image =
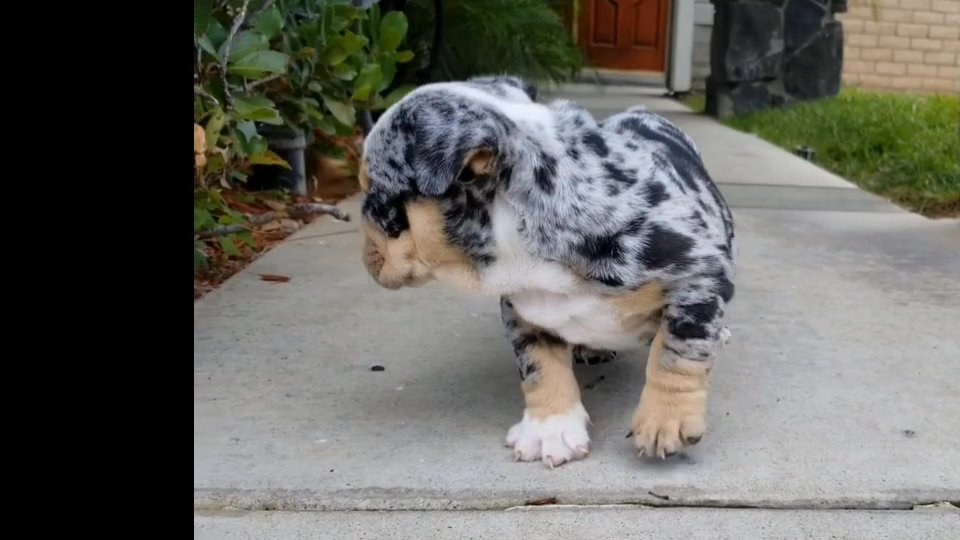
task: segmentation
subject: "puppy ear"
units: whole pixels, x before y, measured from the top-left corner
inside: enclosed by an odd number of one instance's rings
[[[486,177],[494,174],[496,167],[496,156],[493,150],[485,147],[481,147],[468,152],[465,165],[460,171],[457,178],[462,182],[469,182],[473,181],[479,177]]]
[[[459,143],[464,145],[453,149],[452,156],[441,158],[433,151],[428,151],[430,155],[424,162],[430,167],[419,179],[419,188],[422,193],[429,196],[438,196],[446,192],[455,182],[470,183],[495,174],[497,169],[498,153],[493,144],[470,144],[467,139],[461,138]]]

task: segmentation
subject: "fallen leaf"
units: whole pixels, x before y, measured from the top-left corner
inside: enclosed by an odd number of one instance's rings
[[[194,128],[194,138],[195,154],[200,155],[207,153],[206,134],[204,128],[199,125],[195,123]]]
[[[263,225],[260,229],[261,232],[267,232],[277,230],[282,228],[282,224],[278,221],[272,221]]]
[[[270,274],[259,274],[262,280],[264,281],[282,283],[289,282],[291,278],[287,276]]]
[[[280,222],[283,228],[290,231],[296,231],[300,229],[302,225],[298,221],[290,219],[281,219]]]
[[[268,199],[263,199],[262,202],[273,211],[281,212],[286,210],[286,205],[280,202],[274,200]]]

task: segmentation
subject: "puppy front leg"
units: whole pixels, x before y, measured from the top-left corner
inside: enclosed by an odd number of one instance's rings
[[[584,458],[588,454],[590,441],[587,429],[589,417],[581,402],[580,393],[573,369],[572,347],[559,338],[524,321],[516,312],[507,298],[501,298],[502,318],[516,355],[525,403],[522,420],[510,429],[506,438],[506,445],[513,449],[516,461],[540,460],[552,468],[567,462]]]
[[[732,294],[732,286],[724,277],[705,282],[701,282],[677,289],[668,294],[668,302],[660,328],[653,341],[646,368],[646,381],[633,420],[634,443],[640,455],[664,458],[700,441],[706,429],[706,417],[711,367],[715,356],[731,335],[722,324],[725,304]]]

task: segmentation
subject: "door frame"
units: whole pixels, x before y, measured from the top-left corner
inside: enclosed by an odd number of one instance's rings
[[[657,23],[660,27],[659,30],[657,47],[663,51],[663,56],[660,60],[662,68],[658,69],[629,68],[625,69],[591,65],[590,68],[600,71],[635,73],[653,73],[665,75],[670,67],[670,49],[673,33],[673,18],[674,6],[679,2],[690,2],[692,12],[692,5],[695,0],[666,0],[666,8]],[[589,28],[588,11],[590,2],[604,0],[573,0],[573,38],[584,55],[584,59],[588,61],[586,39]]]
[[[595,67],[590,68],[598,72],[639,74],[655,74],[664,78],[664,83],[670,92],[689,92],[692,84],[692,60],[695,17],[694,13],[696,0],[669,0],[665,24],[664,67],[663,71],[623,70]],[[583,47],[582,41],[583,37],[580,32],[580,15],[585,3],[592,0],[572,0],[572,11],[566,21],[574,41],[578,47]]]

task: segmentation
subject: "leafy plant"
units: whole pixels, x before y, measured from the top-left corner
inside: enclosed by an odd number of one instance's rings
[[[358,108],[375,110],[385,108],[411,88],[403,88],[386,97],[381,94],[393,82],[397,65],[414,59],[411,50],[398,50],[406,35],[408,24],[403,12],[392,12],[381,18],[377,5],[367,12],[346,2],[324,2],[297,0],[280,0],[266,14],[271,22],[262,26],[278,29],[271,39],[272,46],[290,57],[287,76],[271,81],[264,89],[266,96],[276,102],[287,125],[306,131],[317,129],[327,135],[347,136],[355,131]]]
[[[571,79],[582,67],[583,57],[557,12],[545,0],[447,0],[445,4],[445,18],[444,46],[437,72],[428,75],[431,80],[456,80],[478,75],[505,73],[515,74],[534,81],[560,82]],[[426,65],[432,41],[436,14],[432,0],[411,0],[406,9],[410,22],[410,47],[421,61],[403,73],[405,80],[410,80]]]
[[[195,122],[204,127],[206,144],[209,157],[204,167],[198,173],[199,187],[206,187],[213,181],[229,189],[231,180],[244,181],[251,166],[258,164],[287,165],[284,160],[268,149],[266,139],[258,132],[257,123],[282,125],[283,121],[274,103],[257,92],[256,88],[266,80],[286,74],[289,58],[286,53],[269,49],[269,36],[258,27],[242,28],[250,12],[250,0],[228,0],[214,10],[213,0],[195,0]]]
[[[303,133],[312,144],[315,131],[330,136],[348,136],[356,131],[357,109],[383,109],[412,88],[408,86],[383,95],[394,79],[398,65],[414,60],[413,52],[401,49],[409,27],[403,12],[391,12],[381,17],[378,7],[366,11],[352,5],[350,0],[194,0],[195,112],[197,154],[194,228],[197,233],[218,226],[247,224],[243,215],[230,209],[221,191],[246,181],[254,165],[277,165],[290,168],[283,158],[270,150],[263,134],[268,127],[283,128]],[[237,255],[237,242],[245,240],[242,235],[224,235],[219,241],[224,252]],[[203,263],[203,242],[197,242],[197,264]]]

